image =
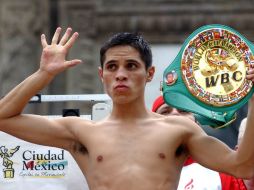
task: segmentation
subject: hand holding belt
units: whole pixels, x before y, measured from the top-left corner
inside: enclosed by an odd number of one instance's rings
[[[163,76],[163,85],[162,89],[165,102],[171,106],[191,112],[195,114],[198,121],[202,124],[214,127],[222,127],[232,122],[236,117],[236,111],[247,102],[253,93],[252,82],[246,79],[246,73],[254,64],[254,47],[252,43],[235,30],[227,26],[215,24],[213,25],[207,25],[200,28],[195,31],[188,37],[174,61],[165,69]]]

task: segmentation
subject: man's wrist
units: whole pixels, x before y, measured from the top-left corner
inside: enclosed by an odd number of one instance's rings
[[[47,71],[42,69],[37,69],[39,70],[35,73],[46,79],[51,81],[55,76],[55,75]]]

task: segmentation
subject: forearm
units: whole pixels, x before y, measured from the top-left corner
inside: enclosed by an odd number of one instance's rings
[[[240,143],[239,144],[237,152],[237,160],[240,165],[239,164],[240,173],[245,173],[249,172],[248,178],[254,177],[254,150],[253,146],[250,145],[253,144],[254,128],[253,129],[254,117],[254,105],[253,96],[249,101],[248,112],[246,126],[243,137]]]
[[[50,83],[53,78],[53,76],[44,71],[38,70],[38,71],[31,75],[18,85],[5,96],[0,100],[0,118],[3,119],[12,117],[17,115],[20,114],[31,98],[33,96],[41,90]]]

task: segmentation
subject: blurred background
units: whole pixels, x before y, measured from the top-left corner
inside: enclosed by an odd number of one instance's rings
[[[97,73],[97,69],[99,65],[99,53],[100,45],[114,33],[125,31],[141,33],[151,45],[154,56],[153,62],[156,67],[156,74],[153,81],[148,84],[146,94],[146,102],[148,107],[151,108],[152,102],[160,93],[160,83],[163,71],[166,67],[175,57],[180,49],[181,45],[188,36],[196,29],[201,26],[209,24],[222,24],[227,25],[235,29],[251,41],[254,41],[254,0],[215,0],[211,1],[201,0],[104,0],[0,0],[0,96],[3,96],[24,79],[38,69],[41,51],[40,36],[44,32],[49,40],[58,26],[63,28],[72,27],[74,31],[80,32],[80,36],[69,55],[69,59],[75,58],[82,59],[84,63],[61,74],[45,89],[40,93],[45,94],[91,94],[104,93],[102,86]],[[49,114],[61,114],[63,109],[80,109],[81,114],[90,114],[94,102],[74,103],[76,102],[67,102],[63,103],[53,103],[29,104],[25,111],[30,113]],[[246,106],[239,111],[239,118],[233,125],[236,127],[222,129],[224,135],[220,139],[225,140],[225,133],[228,139],[227,144],[233,147],[235,146],[239,123],[242,117],[246,116],[247,111]],[[219,132],[208,129],[215,134]]]

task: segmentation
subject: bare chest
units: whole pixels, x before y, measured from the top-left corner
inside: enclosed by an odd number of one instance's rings
[[[158,186],[158,184],[164,184],[166,188],[171,182],[175,183],[178,179],[180,171],[177,165],[181,165],[184,159],[184,154],[177,155],[177,151],[181,145],[181,141],[178,133],[173,132],[169,132],[165,129],[155,130],[147,128],[128,130],[105,128],[97,131],[86,139],[86,143],[87,155],[85,160],[82,156],[77,156],[76,159],[79,165],[89,181],[91,182],[90,186],[95,186],[96,188],[109,185],[111,190],[114,185],[119,189],[118,185],[125,184],[126,187],[131,184],[135,186],[143,184],[144,183],[132,184],[134,181],[153,181],[153,183],[148,186]]]
[[[178,134],[174,132],[170,132],[165,129],[155,130],[152,128],[146,127],[148,128],[134,129],[108,129],[99,131],[96,133],[96,137],[93,136],[86,145],[91,162],[95,164],[100,164],[112,162],[116,165],[117,164],[122,165],[122,163],[134,164],[141,165],[145,164],[153,166],[159,163],[163,165],[170,162],[174,162],[178,155],[176,155],[178,150],[181,146],[181,141]]]

